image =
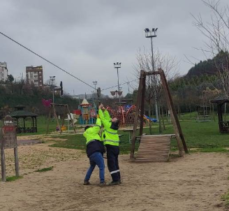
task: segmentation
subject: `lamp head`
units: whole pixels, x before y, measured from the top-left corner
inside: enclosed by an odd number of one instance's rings
[[[121,68],[121,62],[117,62],[115,63],[114,64],[114,68]]]

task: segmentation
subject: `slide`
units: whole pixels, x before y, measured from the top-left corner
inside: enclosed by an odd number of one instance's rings
[[[157,119],[149,117],[145,115],[144,114],[144,119],[148,121],[155,122],[157,122]]]

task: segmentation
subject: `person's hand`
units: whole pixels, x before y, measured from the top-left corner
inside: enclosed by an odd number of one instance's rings
[[[100,108],[104,111],[106,109],[102,103],[102,108]]]
[[[100,107],[98,108],[103,110],[103,106],[104,108],[103,104],[101,104],[98,106]]]

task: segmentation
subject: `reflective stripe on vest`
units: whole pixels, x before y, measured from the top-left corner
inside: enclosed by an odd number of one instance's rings
[[[116,135],[117,133],[116,131],[116,133],[105,130],[106,132],[111,134]]]
[[[119,141],[109,140],[104,140],[104,142],[106,142],[119,143],[121,141],[117,140]]]

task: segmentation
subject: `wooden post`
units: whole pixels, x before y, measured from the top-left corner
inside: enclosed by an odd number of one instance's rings
[[[54,106],[53,107],[53,111],[55,119],[56,117],[57,124],[59,128],[60,132],[61,135],[62,131],[62,130],[60,126],[58,118],[56,112],[55,108],[55,104],[54,103],[50,105]]]
[[[4,183],[6,180],[6,174],[5,161],[4,146],[4,141],[2,138],[1,143],[1,166],[2,180]]]
[[[166,97],[166,102],[167,100],[168,107],[170,111],[171,118],[174,128],[177,140],[180,156],[183,156],[183,151],[184,149],[187,154],[188,152],[188,151],[184,137],[181,129],[180,124],[178,120],[178,118],[176,114],[172,99],[169,89],[164,72],[162,69],[158,69],[160,70],[158,71],[161,77],[162,85],[163,85]],[[183,142],[183,146],[182,148],[182,144]]]
[[[35,124],[36,132],[38,132],[37,127],[37,117],[35,117]]]
[[[19,166],[18,153],[18,148],[16,147],[15,146],[14,151],[15,165],[15,172],[17,177],[19,177]]]
[[[46,134],[48,134],[49,130],[49,124],[51,116],[51,112],[52,108],[50,108],[49,111],[48,122],[47,123]]]
[[[4,147],[5,147],[4,132],[3,128],[1,128],[0,131],[1,134],[0,135],[1,141],[0,139],[1,147],[1,165],[2,181],[5,182],[6,182],[6,173],[5,158]]]
[[[145,94],[146,78],[145,74],[143,74],[142,83],[142,87],[141,94],[142,92],[141,97],[141,101],[140,99],[141,104],[140,119],[140,128],[139,135],[141,136],[143,133],[143,124],[144,114],[144,110]]]
[[[2,177],[2,181],[6,182],[6,173],[5,162],[5,158],[4,149],[7,148],[14,148],[15,169],[15,170],[17,178],[19,175],[19,164],[17,146],[17,139],[16,128],[13,122],[13,120],[11,116],[7,115],[4,119],[4,125],[0,132],[1,133],[0,135],[1,153],[1,163]]]
[[[142,70],[141,70],[139,82],[139,86],[137,96],[136,110],[135,115],[134,121],[133,130],[131,141],[132,145],[131,143],[130,158],[131,160],[135,160],[134,159],[135,143],[137,127],[139,115],[140,102],[142,93],[144,74],[145,72]]]
[[[24,116],[23,121],[24,125],[23,123],[24,129],[24,133],[26,133],[26,127],[25,122],[25,118]]]
[[[217,104],[218,116],[218,123],[220,132],[223,133],[224,132],[223,123],[223,104]]]

